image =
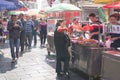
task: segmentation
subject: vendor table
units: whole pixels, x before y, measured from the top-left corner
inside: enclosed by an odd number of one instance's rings
[[[77,43],[73,43],[72,41],[72,53],[73,57],[72,62],[72,68],[75,68],[87,74],[88,75],[90,76],[88,77],[93,77],[100,76],[101,72],[101,61],[103,48],[98,47],[84,46],[80,44]]]
[[[104,51],[104,53],[102,57],[102,79],[105,80],[120,80],[120,52],[118,51]]]

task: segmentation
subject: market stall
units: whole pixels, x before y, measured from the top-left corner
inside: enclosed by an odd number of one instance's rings
[[[120,75],[120,68],[119,70],[120,64],[120,52],[119,51],[115,51],[111,50],[113,51],[104,51],[102,58],[102,74],[101,72],[102,78],[104,80],[119,80],[120,78],[119,73]]]
[[[80,13],[81,9],[71,4],[61,3],[56,5],[55,5],[50,8],[50,9],[46,11],[48,14],[47,19],[48,27],[48,31],[47,40],[48,44],[47,45],[48,54],[49,56],[50,52],[54,52],[55,54],[54,40],[54,32],[56,28],[56,23],[57,21],[62,19],[66,20],[66,23],[69,24],[72,19],[76,17],[80,17]]]
[[[79,39],[71,39],[72,45],[72,63],[71,68],[74,68],[78,70],[83,72],[89,76],[89,80],[90,79],[97,77],[100,77],[101,73],[101,66],[102,52],[104,49],[103,47],[99,47],[99,45],[91,39],[82,41]]]
[[[100,77],[102,74],[102,78],[106,80],[116,80],[120,79],[119,75],[118,75],[120,72],[119,70],[117,70],[119,66],[119,55],[120,53],[116,51],[108,51],[109,48],[111,48],[105,45],[107,44],[103,43],[102,45],[101,41],[87,38],[85,35],[85,33],[89,35],[90,34],[86,32],[88,31],[84,31],[82,32],[81,32],[79,37],[77,36],[71,36],[71,41],[72,47],[71,52],[72,50],[72,63],[70,64],[71,68],[74,68],[78,70],[83,72],[89,76],[89,80],[93,80],[93,78]],[[53,38],[54,33],[48,33],[48,46],[49,46],[48,48],[48,52],[53,51],[51,52],[55,52],[54,41],[54,36]],[[53,13],[50,13],[49,16],[52,17],[50,16],[54,17],[59,15],[60,17],[64,17],[63,16],[68,19],[69,18],[71,18],[65,15],[71,15],[71,12],[61,12],[61,11],[57,13],[58,12],[53,11]],[[119,30],[120,29],[119,25],[116,25],[118,27],[114,27],[115,25],[113,25],[113,28],[111,27],[114,31],[115,32],[119,33],[118,29]],[[108,28],[104,25],[103,31],[105,35],[107,32]],[[86,30],[90,28],[93,29],[89,26],[88,25]],[[110,64],[111,66],[108,69],[108,67]],[[112,73],[112,72],[115,74],[114,76]],[[105,42],[107,41],[105,38]],[[74,14],[76,15],[79,13]],[[74,17],[73,14],[72,17]],[[101,26],[100,23],[99,26]],[[116,54],[111,54],[114,53]],[[102,26],[103,28],[103,25]],[[105,37],[106,39],[106,36]]]

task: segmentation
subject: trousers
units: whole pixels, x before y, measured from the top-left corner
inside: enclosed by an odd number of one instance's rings
[[[12,59],[15,59],[15,57],[18,57],[19,50],[20,40],[19,38],[14,39],[12,38],[9,39],[10,43],[10,46]],[[16,47],[16,52],[14,51],[14,47]]]
[[[56,70],[57,73],[62,73],[60,72],[67,73],[69,70],[69,63],[70,57],[57,57]],[[62,67],[62,63],[63,61],[63,65]]]

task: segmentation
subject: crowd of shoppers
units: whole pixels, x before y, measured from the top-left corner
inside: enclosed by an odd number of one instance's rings
[[[18,15],[11,15],[11,19],[9,20],[7,25],[7,29],[9,32],[9,40],[11,53],[12,61],[10,62],[14,63],[17,59],[15,58],[19,58],[19,56],[23,54],[25,51],[25,49],[28,49],[30,51],[32,47],[32,41],[33,43],[33,47],[36,47],[37,43],[37,32],[41,33],[40,34],[39,38],[40,37],[41,44],[40,44],[41,46],[39,47],[45,46],[46,41],[47,29],[47,24],[45,19],[41,19],[43,20],[39,22],[36,18],[36,16],[35,15],[31,16],[22,14]],[[21,49],[21,51],[18,50]]]

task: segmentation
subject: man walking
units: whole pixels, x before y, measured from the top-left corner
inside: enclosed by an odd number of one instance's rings
[[[20,34],[20,40],[21,52],[22,54],[24,52],[24,48],[25,38],[25,25],[26,21],[24,19],[24,14],[20,14],[19,17],[20,20],[22,24],[23,29],[22,30]]]
[[[34,24],[32,20],[31,20],[29,15],[27,15],[26,18],[25,30],[26,38],[26,42],[27,44],[25,45],[28,45],[28,49],[31,49],[32,37],[33,36],[32,33],[32,29],[34,26]]]
[[[19,55],[19,51],[20,37],[20,32],[22,28],[22,26],[21,22],[17,20],[17,16],[15,15],[11,15],[11,20],[8,22],[7,29],[9,32],[9,39],[11,52],[12,60],[13,64],[15,62],[15,58],[18,58],[19,57],[18,53]],[[14,47],[16,47],[16,52],[14,51]]]
[[[32,17],[32,21],[34,22],[33,31],[33,36],[34,42],[34,46],[36,46],[37,42],[37,33],[38,25],[38,21],[36,20],[36,16],[34,14]]]

